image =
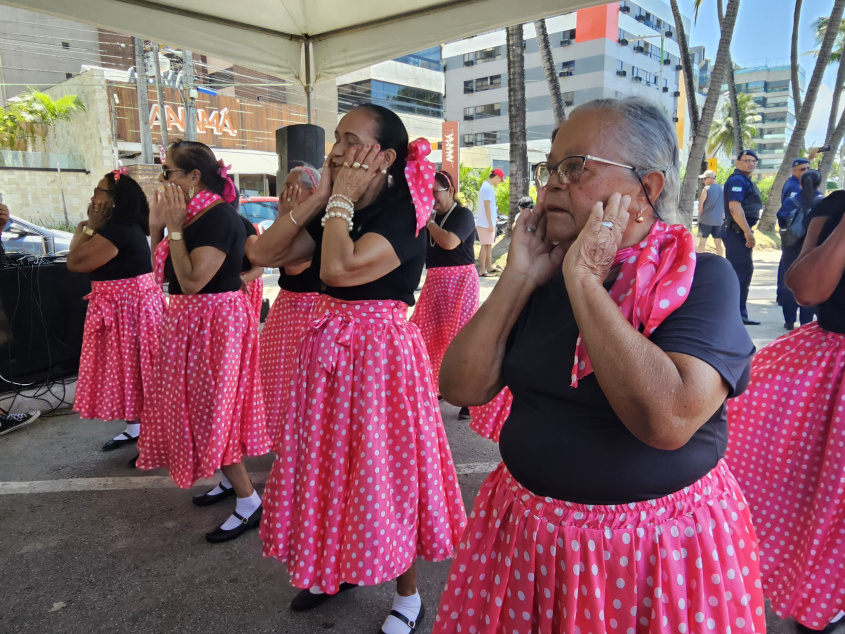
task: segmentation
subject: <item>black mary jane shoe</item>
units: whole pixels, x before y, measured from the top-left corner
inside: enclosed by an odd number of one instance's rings
[[[358,585],[344,582],[340,585],[337,593],[333,594],[322,593],[316,594],[307,589],[300,591],[291,602],[290,607],[293,612],[304,612],[315,608],[341,593],[358,587]]]
[[[259,506],[247,519],[235,511],[232,514],[242,522],[234,528],[229,530],[225,530],[219,527],[211,531],[206,534],[206,540],[211,543],[220,543],[232,540],[238,537],[245,532],[259,527],[262,513],[262,506]]]
[[[115,450],[126,445],[138,443],[138,437],[132,437],[124,431],[117,437],[110,440],[103,445],[102,450],[105,452]]]
[[[424,604],[421,604],[419,613],[414,621],[410,620],[403,614],[395,610],[390,610],[389,616],[393,616],[409,628],[409,634],[416,631],[423,620],[425,615],[425,608]],[[378,634],[385,634],[384,630],[380,629]]]
[[[137,461],[140,457],[141,456],[137,455],[134,457],[127,463],[129,467],[133,469],[137,468]]]
[[[193,496],[192,503],[197,506],[202,507],[210,506],[218,503],[235,495],[234,487],[227,488],[220,485],[216,485],[222,489],[221,493],[214,495],[210,495],[210,491],[214,490],[213,488],[203,494]]]

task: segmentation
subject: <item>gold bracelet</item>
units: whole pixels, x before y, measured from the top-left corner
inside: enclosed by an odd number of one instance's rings
[[[89,237],[93,237],[96,233],[94,230],[87,226],[83,227],[83,233]]]

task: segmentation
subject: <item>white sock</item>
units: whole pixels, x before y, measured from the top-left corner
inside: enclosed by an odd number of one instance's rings
[[[415,592],[416,594],[406,597],[395,594],[392,609],[406,616],[409,620],[416,621],[421,608],[421,599],[419,593]],[[390,614],[383,624],[382,629],[385,634],[408,634],[409,627],[403,622]]]
[[[261,498],[254,490],[252,495],[246,498],[238,498],[235,511],[243,517],[248,519],[261,505]],[[243,522],[232,514],[221,527],[224,530],[232,530]]]
[[[316,595],[320,594],[324,594],[324,592],[319,585],[316,585],[310,588],[309,587],[309,592]]]
[[[140,431],[140,423],[128,423],[124,431],[117,435],[113,440],[125,440],[123,433],[134,438],[138,438]]]
[[[228,490],[232,488],[232,486],[225,475],[226,474],[221,474],[221,482],[205,495],[211,496],[215,496],[220,494],[224,492],[224,488]]]

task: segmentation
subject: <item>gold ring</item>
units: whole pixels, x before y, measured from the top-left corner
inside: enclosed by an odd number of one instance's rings
[[[369,170],[370,168],[370,166],[366,164],[361,164],[361,168],[365,170]]]
[[[352,169],[357,169],[361,168],[361,163],[356,161],[352,165]]]
[[[349,163],[345,161],[344,160],[343,167],[348,168],[350,167]]]

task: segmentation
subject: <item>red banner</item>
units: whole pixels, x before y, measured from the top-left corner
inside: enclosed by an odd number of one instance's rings
[[[459,125],[457,121],[445,121],[442,125],[441,164],[441,169],[449,173],[454,179],[454,185],[457,191],[459,187],[459,167],[460,163],[459,148]]]

